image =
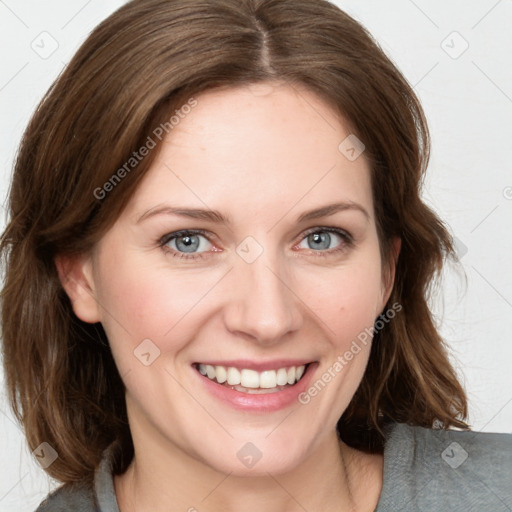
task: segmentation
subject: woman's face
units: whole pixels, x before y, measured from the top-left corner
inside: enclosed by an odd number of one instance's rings
[[[124,212],[100,242],[83,268],[94,300],[87,313],[75,300],[75,312],[87,321],[101,321],[108,336],[119,371],[125,383],[130,424],[136,448],[173,451],[222,471],[240,475],[287,471],[303,462],[335,435],[335,426],[362,379],[371,346],[358,341],[385,307],[390,285],[383,276],[371,191],[369,167],[353,138],[331,109],[310,92],[287,86],[262,85],[208,92],[196,98],[198,104],[179,120],[165,140],[161,151]],[[294,383],[304,367],[302,379]]]

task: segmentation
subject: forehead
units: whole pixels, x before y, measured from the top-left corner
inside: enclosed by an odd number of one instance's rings
[[[341,118],[317,96],[306,90],[294,86],[266,84],[262,85],[210,91],[196,97],[197,105],[183,114],[163,142],[161,151],[136,191],[126,212],[134,218],[146,209],[168,202],[189,207],[217,209],[235,217],[257,218],[262,222],[269,222],[292,208],[298,213],[303,210],[342,200],[361,203],[373,217],[369,167],[363,154],[355,160],[349,159],[340,147],[351,134]]]

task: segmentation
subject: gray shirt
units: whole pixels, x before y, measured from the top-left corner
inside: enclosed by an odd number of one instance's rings
[[[383,486],[380,498],[375,512],[426,512],[430,511],[471,512],[512,512],[512,435],[438,430],[433,430],[396,423],[389,429],[385,444]],[[94,485],[76,484],[62,486],[47,498],[35,512],[120,512],[115,494],[108,449],[95,475]]]

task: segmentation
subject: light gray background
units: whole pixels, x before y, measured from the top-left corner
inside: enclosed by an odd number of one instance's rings
[[[424,197],[449,225],[457,240],[467,285],[460,270],[447,267],[443,287],[433,306],[470,399],[470,422],[475,430],[494,432],[512,432],[512,345],[510,333],[512,326],[512,68],[512,0],[389,0],[337,0],[337,4],[365,25],[413,85],[424,106],[432,133],[433,150]],[[93,27],[123,3],[119,0],[30,0],[0,0],[0,98],[1,118],[0,161],[1,166],[0,193],[4,205],[14,155],[23,130],[38,101]],[[31,456],[18,425],[14,422],[2,389],[0,396],[0,512],[31,512],[55,484],[48,479]],[[5,224],[5,213],[0,207],[1,229]]]

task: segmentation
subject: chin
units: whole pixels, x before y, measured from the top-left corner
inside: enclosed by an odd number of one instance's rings
[[[201,458],[203,462],[215,470],[232,476],[245,477],[268,477],[268,473],[275,475],[289,472],[296,468],[306,457],[306,440],[302,442],[296,438],[290,444],[290,436],[276,436],[273,440],[265,439],[267,432],[259,437],[253,436],[253,441],[249,441],[246,435],[243,440],[235,439],[216,443],[220,448],[212,453],[204,454]]]

